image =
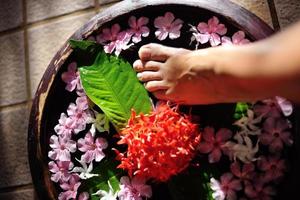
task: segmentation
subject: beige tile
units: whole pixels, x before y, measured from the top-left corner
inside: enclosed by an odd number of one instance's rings
[[[49,1],[45,0],[27,0],[27,20],[28,22],[32,22],[41,20],[46,19],[50,17],[56,16],[68,13],[90,7],[94,6],[94,0],[53,0]]]
[[[24,45],[23,32],[17,32],[12,34],[6,35],[0,37],[0,46],[1,44],[0,53],[0,106],[18,103],[26,101],[27,97],[25,66],[24,55]]]
[[[245,8],[253,13],[262,19],[268,24],[272,27],[273,27],[272,23],[272,19],[271,17],[269,8],[267,0],[230,0],[235,3],[236,3],[241,6]]]
[[[31,178],[29,166],[28,162],[27,147],[27,140],[28,110],[26,105],[12,108],[8,108],[1,110],[0,115],[0,142],[1,146],[0,151],[0,188],[12,186],[22,185],[32,183]]]
[[[281,27],[283,28],[295,22],[300,20],[300,0],[274,0],[275,5],[279,21]]]
[[[32,97],[36,90],[42,76],[46,68],[55,54],[73,33],[89,20],[94,14],[94,12],[89,12],[82,15],[70,17],[65,17],[64,19],[57,21],[41,25],[28,29],[29,57],[30,73],[31,89]]]
[[[0,193],[0,199],[5,200],[34,200],[35,198],[35,193],[32,187],[31,189],[27,189],[19,190],[11,192],[4,193]]]
[[[22,5],[22,1],[20,0],[0,0],[0,31],[1,31],[16,27],[21,25],[23,21]]]

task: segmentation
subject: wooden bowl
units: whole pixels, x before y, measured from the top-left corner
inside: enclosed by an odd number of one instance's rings
[[[273,30],[265,23],[253,14],[241,7],[229,1],[221,0],[151,0],[133,0],[120,2],[95,16],[71,36],[71,39],[75,39],[79,40],[86,39],[90,36],[95,34],[103,27],[111,26],[114,23],[127,24],[128,17],[131,15],[140,16],[146,16],[152,19],[156,16],[161,16],[167,11],[173,12],[177,17],[187,21],[195,22],[194,26],[200,21],[205,21],[212,16],[216,16],[228,27],[228,35],[232,35],[235,31],[240,30],[244,31],[249,39],[253,41],[259,40],[267,37],[273,34]],[[68,62],[72,59],[72,50],[67,41],[56,54],[46,70],[40,83],[33,102],[30,118],[28,133],[28,146],[30,166],[34,185],[39,198],[44,200],[57,198],[57,189],[54,184],[50,179],[50,174],[48,168],[48,164],[49,160],[47,154],[49,150],[49,139],[58,120],[60,113],[65,111],[69,102],[75,98],[64,90],[64,86],[60,78],[63,71],[66,71]],[[295,161],[300,159],[299,152],[299,136],[297,136],[291,157],[292,167],[281,187],[278,195],[278,199],[292,199],[297,192],[296,185],[299,175],[299,164]],[[170,40],[163,42],[163,44],[178,47],[191,48],[191,46],[187,46],[190,37],[185,36],[183,29],[181,39],[175,42]],[[132,51],[123,55],[131,64],[137,57],[137,50],[142,45],[153,41],[153,36],[145,39],[136,46],[136,51]],[[294,132],[300,134],[298,123],[294,123]],[[295,111],[294,119],[300,119],[299,112]]]

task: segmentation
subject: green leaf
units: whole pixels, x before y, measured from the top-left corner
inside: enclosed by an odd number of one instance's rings
[[[247,115],[247,111],[249,108],[249,104],[247,103],[242,102],[238,102],[236,105],[235,109],[234,118],[235,119],[237,120]]]
[[[100,45],[93,41],[87,40],[71,40],[73,39],[69,40],[69,42],[72,48],[75,49],[79,49],[85,51],[92,50],[96,48],[96,47],[100,47]]]
[[[119,185],[120,185],[119,181],[120,177],[124,175],[124,171],[116,168],[120,164],[114,159],[104,159],[98,165],[94,165],[96,166],[91,173],[95,174],[99,174],[99,176],[88,179],[83,181],[79,189],[79,191],[87,191],[91,194],[96,193],[99,189],[109,192],[109,190],[108,181],[109,181],[114,191],[116,192],[120,190]]]
[[[95,42],[87,40],[69,40],[69,43],[70,45],[73,49],[73,51],[70,57],[70,60],[74,61],[77,63],[77,67],[91,65],[95,59],[98,51],[103,49],[103,47]]]
[[[131,109],[135,110],[137,114],[142,113],[146,114],[150,111],[151,107],[150,99],[147,92],[136,76],[136,74],[129,63],[121,59],[114,56],[110,56],[101,51],[97,56],[94,63],[90,66],[83,67],[79,69],[83,87],[87,95],[105,114],[118,131],[125,126],[131,114]]]

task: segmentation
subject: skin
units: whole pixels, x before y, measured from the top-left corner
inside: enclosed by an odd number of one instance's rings
[[[133,66],[137,73],[137,77],[144,83],[146,89],[160,99],[173,101],[182,104],[190,104],[188,105],[222,103],[242,101],[252,101],[269,98],[277,95],[282,96],[299,103],[300,99],[300,22],[293,26],[267,39],[242,46],[234,46],[226,47],[222,46],[192,51],[184,49],[168,47],[157,44],[148,44],[141,47],[139,51],[139,60],[135,61]]]

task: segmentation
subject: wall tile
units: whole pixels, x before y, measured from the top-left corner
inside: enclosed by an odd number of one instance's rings
[[[21,0],[1,0],[0,3],[0,31],[1,31],[16,27],[21,25],[23,21],[22,2]]]
[[[28,111],[27,104],[23,106],[3,109],[0,113],[0,142],[1,146],[0,151],[0,159],[1,163],[0,168],[0,188],[28,184],[32,182],[28,163],[27,146],[27,133],[28,117],[29,113]]]
[[[49,1],[45,0],[27,0],[27,20],[28,22],[32,22],[41,20],[46,19],[50,17],[56,16],[72,12],[78,10],[94,6],[94,0],[53,0]]]
[[[281,28],[283,28],[296,21],[300,20],[300,1],[298,0],[274,0],[275,5],[279,21]]]
[[[7,200],[34,200],[35,196],[35,193],[33,189],[31,188],[32,189],[27,189],[21,190],[10,192],[4,193],[0,193],[0,199]]]
[[[30,75],[32,95],[33,96],[36,90],[42,76],[46,68],[55,54],[73,33],[78,29],[91,18],[94,14],[94,12],[89,12],[78,16],[68,17],[61,20],[37,26],[28,30],[29,55]]]
[[[268,24],[273,28],[272,21],[268,4],[267,0],[231,0],[232,2],[236,3],[250,11],[262,19]]]
[[[26,101],[27,97],[25,65],[24,56],[24,45],[23,32],[17,32],[12,34],[6,35],[0,37],[0,42],[1,46],[0,51],[0,106],[18,103]]]

